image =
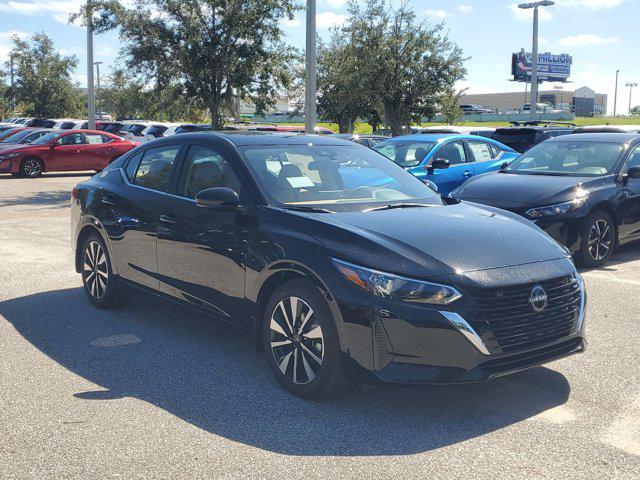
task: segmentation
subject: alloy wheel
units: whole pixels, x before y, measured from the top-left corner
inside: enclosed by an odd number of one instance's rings
[[[83,268],[83,275],[85,284],[91,296],[96,300],[100,300],[105,294],[109,279],[109,275],[106,256],[102,246],[97,241],[91,241],[86,247],[84,255]]]
[[[323,332],[310,305],[298,297],[288,297],[279,302],[275,308],[270,319],[270,344],[273,356],[278,367],[284,376],[296,385],[303,385],[313,381],[322,365],[324,353],[324,341]]]
[[[42,171],[42,166],[40,162],[36,159],[26,159],[23,165],[23,172],[29,177],[41,175]]]
[[[592,226],[589,231],[588,244],[588,249],[589,253],[594,260],[600,261],[607,257],[611,249],[613,240],[613,232],[608,222],[603,219],[598,219]]]

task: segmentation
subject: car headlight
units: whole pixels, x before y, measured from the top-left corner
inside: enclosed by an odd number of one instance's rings
[[[20,153],[10,153],[8,154],[0,155],[0,161],[7,160],[16,157],[20,155]]]
[[[539,218],[558,215],[564,215],[577,209],[586,203],[587,196],[582,196],[571,201],[547,206],[533,208],[526,211],[526,215],[532,218]]]
[[[413,303],[440,305],[449,305],[463,296],[455,289],[449,286],[411,279],[358,266],[341,260],[333,259],[334,264],[347,281],[364,290],[374,295],[385,298]]]

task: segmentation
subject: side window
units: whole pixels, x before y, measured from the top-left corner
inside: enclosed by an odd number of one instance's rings
[[[131,158],[128,162],[125,168],[125,172],[128,179],[131,183],[133,183],[135,176],[137,170],[141,160],[144,152],[140,152]]]
[[[234,189],[240,196],[241,184],[228,162],[218,150],[213,147],[196,145],[192,145],[189,149],[188,153],[183,165],[178,185],[178,194],[185,197],[191,198],[195,198],[196,194],[205,189],[217,187],[226,187]]]
[[[495,156],[489,144],[484,142],[474,141],[469,141],[468,144],[475,160],[475,161],[479,162],[483,161],[492,160]]]
[[[85,135],[86,143],[92,145],[104,143],[102,141],[102,135],[96,134],[87,134]]]
[[[640,146],[636,146],[629,156],[627,163],[627,169],[634,166],[640,166]]]
[[[140,186],[160,191],[167,192],[169,185],[169,180],[174,162],[180,149],[180,145],[170,145],[150,149],[145,151],[142,159],[134,177],[134,183]]]
[[[108,143],[112,141],[113,139],[110,137],[106,135],[101,135],[101,143]]]
[[[79,133],[74,133],[66,135],[65,135],[58,139],[60,145],[78,145],[83,144],[83,134]]]
[[[434,158],[443,158],[449,161],[451,165],[461,164],[467,162],[466,156],[463,143],[460,141],[454,141],[444,144],[439,151],[435,154]]]

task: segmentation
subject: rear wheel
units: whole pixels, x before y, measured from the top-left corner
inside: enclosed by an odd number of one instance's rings
[[[328,305],[318,288],[310,282],[303,280],[293,280],[285,283],[276,290],[270,299],[264,313],[263,345],[272,371],[282,386],[294,394],[303,398],[318,398],[332,396],[345,388],[351,383],[343,367],[342,356],[335,322]]]
[[[39,159],[34,157],[30,157],[23,160],[20,165],[20,173],[24,176],[31,178],[37,177],[41,175],[44,171],[44,166],[43,162]]]
[[[113,273],[108,252],[102,239],[96,234],[92,234],[85,241],[82,248],[82,277],[85,293],[90,301],[98,308],[111,308],[120,305],[124,299],[117,277]]]
[[[586,267],[593,268],[597,268],[603,266],[610,258],[617,243],[617,232],[613,221],[611,217],[608,213],[601,211],[597,211],[590,215],[584,225],[582,233],[581,246],[577,256],[580,264]]]

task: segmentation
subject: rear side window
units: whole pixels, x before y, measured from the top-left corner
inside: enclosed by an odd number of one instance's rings
[[[60,126],[59,128],[62,129],[73,129],[75,124],[74,122],[63,122]]]
[[[164,192],[168,192],[169,180],[174,163],[180,149],[180,145],[169,145],[146,150],[134,177],[134,183],[143,187]]]
[[[483,142],[473,141],[469,141],[468,144],[475,160],[475,161],[479,162],[484,161],[491,160],[496,157],[489,144]]]
[[[141,133],[146,127],[143,125],[134,125],[129,128],[128,133],[133,134],[131,135],[139,136]]]
[[[101,144],[103,143],[102,139],[102,135],[96,134],[86,134],[85,136],[87,145],[88,144],[92,144],[91,145],[97,144]]]
[[[161,126],[151,126],[147,132],[147,134],[151,135],[157,138],[161,137],[168,128],[169,127]]]

